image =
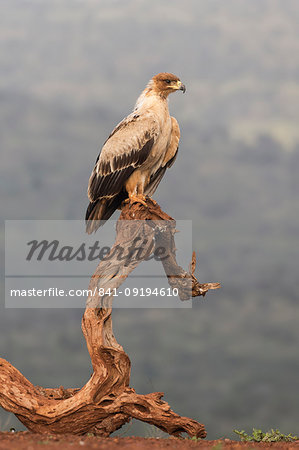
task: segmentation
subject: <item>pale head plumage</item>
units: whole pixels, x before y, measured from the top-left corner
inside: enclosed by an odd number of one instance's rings
[[[182,90],[184,94],[186,90],[185,86],[177,76],[171,73],[163,72],[154,76],[149,82],[144,90],[138,98],[135,106],[134,110],[138,110],[143,105],[145,100],[152,96],[158,96],[163,99],[167,100],[169,94],[178,90]]]
[[[147,86],[147,90],[166,98],[167,98],[169,94],[178,90],[185,92],[186,88],[178,77],[171,73],[163,72],[154,76],[150,81]]]

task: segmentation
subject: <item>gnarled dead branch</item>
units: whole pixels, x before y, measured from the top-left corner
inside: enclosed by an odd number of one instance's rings
[[[62,387],[54,389],[47,389],[32,385],[17,369],[4,359],[0,359],[0,405],[8,411],[13,412],[28,429],[35,432],[68,433],[81,434],[93,432],[101,436],[108,436],[133,418],[149,423],[174,436],[179,436],[183,433],[193,436],[204,438],[206,433],[203,425],[191,419],[177,415],[162,398],[164,394],[158,392],[145,395],[138,394],[129,386],[130,372],[130,360],[119,343],[115,339],[112,328],[112,295],[99,296],[99,288],[103,288],[104,292],[111,291],[118,288],[136,267],[159,247],[164,247],[168,256],[161,261],[170,286],[178,289],[181,301],[205,294],[210,289],[216,289],[221,286],[217,283],[199,284],[194,274],[196,262],[194,253],[189,272],[184,271],[177,263],[175,253],[175,221],[160,209],[156,203],[148,199],[146,208],[143,204],[124,205],[116,229],[116,240],[108,256],[100,262],[90,282],[90,290],[97,293],[88,298],[82,321],[82,328],[93,367],[93,375],[82,389],[66,389]],[[132,251],[132,243],[142,240],[142,252]],[[119,248],[126,257],[119,258]]]

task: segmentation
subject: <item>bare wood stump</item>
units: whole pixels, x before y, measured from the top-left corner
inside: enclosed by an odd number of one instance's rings
[[[118,288],[137,265],[155,251],[158,246],[165,248],[168,257],[161,261],[171,287],[178,289],[181,300],[187,300],[197,296],[204,296],[209,289],[217,289],[221,286],[217,283],[200,284],[194,276],[196,261],[194,253],[189,273],[185,271],[176,263],[174,238],[176,222],[159,208],[156,203],[148,199],[146,208],[143,204],[124,205],[116,229],[116,240],[108,256],[100,262],[90,282],[90,296],[82,320],[82,330],[85,337],[93,368],[93,375],[82,389],[66,389],[62,387],[54,389],[47,389],[33,385],[14,367],[4,359],[0,359],[0,406],[16,415],[21,422],[31,431],[41,433],[64,433],[83,434],[89,432],[106,437],[134,418],[156,426],[171,435],[179,436],[183,433],[202,438],[206,436],[204,426],[196,421],[179,415],[173,412],[167,402],[162,400],[163,393],[157,392],[144,395],[138,394],[129,386],[130,374],[130,359],[115,339],[112,328],[112,295],[98,296],[99,288],[103,288],[105,292]],[[142,255],[132,251],[132,243],[142,240]],[[119,249],[127,256],[119,259]]]

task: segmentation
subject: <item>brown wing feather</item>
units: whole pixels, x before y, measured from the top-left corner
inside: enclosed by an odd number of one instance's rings
[[[142,165],[147,158],[153,146],[159,131],[159,127],[156,121],[149,115],[141,118],[137,115],[131,115],[119,124],[111,134],[105,143],[97,160],[89,181],[88,191],[88,195],[91,202],[104,198],[111,198],[117,195],[123,188],[126,181],[134,170]]]
[[[161,166],[150,178],[150,180],[145,192],[146,195],[151,196],[153,195],[162,179],[167,169],[172,166],[177,156],[178,152],[178,147],[177,150],[175,154],[172,159],[167,162],[163,167]]]
[[[159,125],[153,117],[149,114],[145,114],[141,117],[137,114],[131,114],[118,125],[112,132],[104,144],[101,152],[96,161],[96,163],[90,178],[88,188],[88,195],[90,202],[86,212],[86,230],[89,234],[97,230],[114,212],[121,204],[127,195],[124,189],[125,183],[135,169],[141,166],[146,160],[152,148],[159,133]]]

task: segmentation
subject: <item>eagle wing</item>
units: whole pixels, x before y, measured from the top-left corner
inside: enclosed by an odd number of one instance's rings
[[[180,129],[177,120],[173,117],[171,117],[172,125],[172,129],[170,142],[168,146],[163,160],[161,165],[156,172],[151,175],[149,183],[146,189],[146,195],[152,196],[156,190],[166,171],[169,168],[173,165],[176,159],[178,152],[180,136]]]
[[[121,122],[112,132],[104,144],[89,180],[88,191],[89,200],[93,203],[102,199],[111,199],[117,196],[122,190],[126,181],[135,169],[141,166],[146,160],[159,134],[160,130],[159,123],[152,114],[143,114],[142,116],[137,114],[132,114]]]

